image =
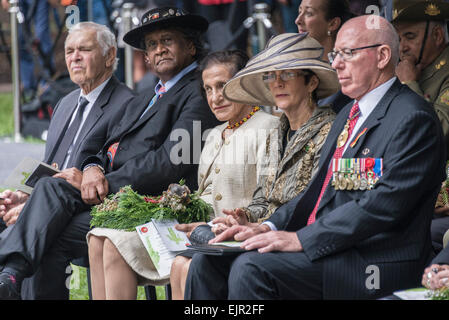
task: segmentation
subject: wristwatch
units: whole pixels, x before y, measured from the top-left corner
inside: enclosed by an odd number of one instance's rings
[[[96,167],[97,167],[101,170],[103,174],[105,174],[105,170],[101,165],[94,163],[92,163],[87,165],[83,168],[83,172],[84,172],[88,169],[95,166]]]

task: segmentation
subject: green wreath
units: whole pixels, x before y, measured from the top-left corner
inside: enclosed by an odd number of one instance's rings
[[[146,223],[154,219],[158,220],[165,219],[175,219],[180,223],[189,223],[202,221],[207,222],[213,210],[210,204],[201,199],[197,193],[191,193],[188,187],[184,185],[184,181],[181,180],[180,184],[171,184],[168,188],[162,195],[155,197],[141,195],[134,191],[130,186],[126,186],[120,189],[116,194],[110,195],[100,204],[93,207],[91,211],[91,227],[100,227],[120,230],[131,231],[135,230],[135,227]]]

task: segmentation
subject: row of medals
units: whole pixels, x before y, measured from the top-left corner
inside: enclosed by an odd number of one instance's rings
[[[331,184],[335,190],[368,190],[372,189],[374,185],[377,181],[373,174],[368,174],[364,173],[360,174],[352,173],[337,172],[333,172],[333,179]],[[337,140],[337,147],[339,148],[343,147],[346,143],[348,139],[349,135],[349,125],[350,119],[348,119],[345,125],[343,130],[340,134]],[[358,115],[358,113],[353,116],[354,117]]]
[[[378,179],[371,175],[351,173],[334,172],[332,181],[331,185],[333,186],[335,190],[371,190],[374,186]]]

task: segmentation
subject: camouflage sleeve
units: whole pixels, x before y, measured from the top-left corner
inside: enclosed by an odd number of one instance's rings
[[[445,138],[445,142],[447,153],[446,157],[449,159],[449,85],[448,88],[441,90],[439,95],[435,101],[433,105],[435,111],[440,121],[443,132]]]
[[[424,93],[420,87],[417,81],[410,81],[405,83],[408,87],[416,93],[420,95],[420,96],[424,96]]]
[[[447,150],[449,150],[449,79],[443,83],[442,88],[438,96],[433,103],[434,109],[440,121],[444,135],[445,139],[445,143],[447,147]],[[429,97],[425,96],[417,81],[413,81],[405,83],[410,87],[408,88],[412,89],[416,93],[420,95],[428,101],[429,101]],[[449,155],[447,155],[447,159],[449,159]]]

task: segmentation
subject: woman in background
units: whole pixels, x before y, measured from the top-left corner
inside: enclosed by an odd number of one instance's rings
[[[298,15],[295,21],[299,33],[308,32],[310,36],[317,40],[324,48],[322,59],[328,62],[328,53],[333,50],[337,34],[340,28],[346,21],[354,16],[350,9],[350,3],[346,0],[303,0],[298,9]],[[352,100],[340,91],[322,100],[318,101],[318,105],[329,105],[337,113],[347,104]]]

